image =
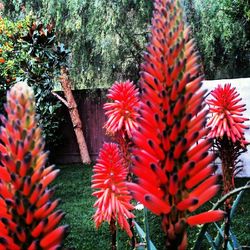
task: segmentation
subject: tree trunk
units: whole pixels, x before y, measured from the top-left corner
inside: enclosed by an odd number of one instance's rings
[[[71,81],[70,80],[67,71],[64,67],[62,67],[61,72],[60,82],[64,92],[65,98],[67,102],[67,106],[69,110],[70,115],[73,126],[77,140],[78,145],[82,162],[83,163],[89,163],[91,162],[88,150],[84,136],[83,132],[82,125],[77,107],[72,91]]]

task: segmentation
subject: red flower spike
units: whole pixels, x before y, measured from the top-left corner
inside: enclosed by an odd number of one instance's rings
[[[204,99],[205,91],[200,89],[203,78],[198,56],[195,50],[194,41],[190,39],[190,30],[183,21],[183,14],[178,0],[155,0],[155,10],[153,15],[150,41],[144,56],[144,62],[141,66],[140,85],[142,92],[137,129],[132,132],[132,139],[136,146],[131,150],[134,156],[131,171],[139,178],[133,183],[127,183],[132,195],[154,213],[162,217],[162,226],[167,238],[166,249],[185,249],[187,245],[186,227],[189,216],[190,209],[194,210],[215,195],[218,188],[216,184],[217,178],[210,178],[215,168],[209,165],[214,160],[214,156],[208,152],[212,144],[212,140],[203,139],[210,130],[205,128],[207,111],[204,110]],[[202,223],[214,221],[222,218],[218,216],[209,218],[203,217]],[[208,185],[212,188],[204,195],[196,190],[203,189]],[[191,218],[189,224],[194,224]],[[195,192],[191,193],[194,188]]]
[[[220,85],[211,92],[212,98],[206,101],[209,105],[210,109],[210,113],[212,116],[208,123],[208,126],[211,126],[211,130],[209,134],[210,138],[223,138],[224,135],[234,143],[239,142],[243,148],[249,143],[245,139],[244,132],[248,127],[243,124],[244,122],[250,120],[242,116],[243,111],[245,111],[245,105],[240,103],[241,99],[235,88],[231,87],[231,84],[226,84],[223,86]]]
[[[97,228],[100,226],[103,221],[107,221],[109,223],[113,220],[118,221],[120,227],[126,231],[131,238],[132,235],[129,224],[127,221],[128,218],[134,218],[134,216],[129,210],[133,210],[133,206],[130,203],[131,197],[126,186],[127,170],[117,144],[113,143],[105,143],[100,151],[97,163],[93,168],[92,184],[91,188],[98,189],[100,190],[93,192],[93,195],[97,197],[97,201],[94,205],[97,209],[94,216],[94,220]]]
[[[108,119],[104,126],[108,134],[114,135],[119,132],[122,132],[126,131],[128,137],[131,138],[131,133],[136,127],[136,119],[138,116],[137,109],[139,104],[139,100],[138,96],[139,94],[138,90],[133,83],[129,81],[123,82],[115,82],[108,92],[107,97],[113,101],[112,103],[108,103],[104,104],[104,110],[106,110],[105,114],[107,115]]]
[[[244,133],[248,127],[244,125],[244,122],[250,120],[243,117],[243,113],[245,110],[245,104],[241,104],[241,99],[235,88],[231,87],[231,84],[226,84],[223,86],[220,85],[211,92],[212,98],[206,101],[209,105],[209,109],[211,116],[208,125],[211,126],[211,131],[208,136],[215,140],[215,147],[221,160],[223,183],[223,193],[226,194],[235,188],[234,178],[242,169],[241,161],[238,159],[242,152],[247,151],[246,146],[250,143],[246,141]],[[232,202],[232,196],[225,201],[224,206],[226,212],[224,236],[224,240],[223,245],[226,247],[229,236],[229,232],[230,226],[229,221]]]
[[[2,142],[0,145],[2,167],[0,167],[0,174],[1,178],[0,185],[0,217],[0,249],[3,248],[7,250],[36,249],[51,249],[59,247],[66,233],[67,226],[56,228],[63,217],[61,212],[53,212],[59,202],[57,200],[53,202],[50,201],[53,191],[46,186],[52,182],[59,172],[53,168],[45,167],[47,153],[43,153],[44,145],[40,129],[36,125],[34,95],[32,89],[28,87],[26,83],[20,82],[13,86],[7,96],[7,103],[5,106],[7,117],[2,118],[2,125],[0,138]],[[46,206],[46,210],[42,209]]]

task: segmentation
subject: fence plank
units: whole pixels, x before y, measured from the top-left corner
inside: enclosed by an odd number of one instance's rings
[[[90,91],[86,90],[73,91],[78,107],[79,112],[83,125],[84,133],[88,148],[91,159],[94,160],[97,158],[100,149],[104,141],[111,140],[105,134],[103,127],[105,121],[105,117],[103,109],[103,105],[106,101],[106,89],[98,89]],[[55,163],[61,164],[76,163],[81,162],[79,151],[76,139],[70,118],[67,107],[62,107],[61,113],[59,114],[63,116],[64,120],[58,132],[58,134],[62,136],[62,144],[55,148],[51,150],[51,161]]]

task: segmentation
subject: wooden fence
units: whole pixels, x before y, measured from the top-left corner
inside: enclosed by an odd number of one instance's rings
[[[78,107],[79,112],[84,128],[84,133],[90,155],[92,160],[95,160],[104,141],[110,140],[105,134],[105,130],[102,128],[105,121],[105,117],[103,109],[103,105],[106,101],[106,89],[98,89],[91,91],[88,90],[74,91],[74,96],[76,100]],[[69,114],[67,107],[63,107],[60,114],[64,117],[64,121],[60,129],[59,128],[59,133],[62,137],[62,144],[55,148],[51,153],[51,161],[55,163],[62,164],[74,163],[81,162],[79,151],[71,120]]]

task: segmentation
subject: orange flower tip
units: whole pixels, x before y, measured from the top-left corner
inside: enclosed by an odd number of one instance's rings
[[[220,210],[216,210],[214,211],[210,211],[204,212],[200,214],[192,216],[191,215],[188,219],[187,217],[187,222],[190,226],[194,226],[200,224],[204,224],[218,221],[223,219],[226,213],[224,211]]]
[[[193,161],[191,161],[188,166],[187,170],[192,170],[195,166],[195,162]]]
[[[187,209],[191,206],[193,206],[197,204],[198,204],[199,200],[196,198],[188,198],[182,201],[177,204],[177,209],[181,211],[183,211]]]
[[[11,175],[11,179],[14,183],[16,181],[17,177],[15,173],[11,173],[10,177]]]
[[[138,162],[141,162],[141,160],[139,156],[138,155],[134,155],[133,154],[132,159]],[[132,168],[133,168],[133,167],[132,166]]]

